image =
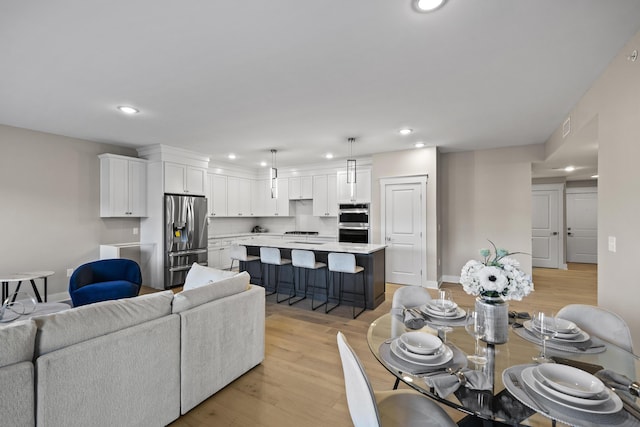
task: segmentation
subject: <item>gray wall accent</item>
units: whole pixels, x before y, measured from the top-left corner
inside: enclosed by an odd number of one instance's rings
[[[2,229],[0,240],[0,271],[6,273],[39,270],[52,270],[56,273],[49,278],[49,295],[66,292],[68,287],[67,269],[98,258],[100,244],[139,241],[138,236],[133,236],[133,227],[139,227],[140,220],[132,218],[99,218],[99,163],[97,155],[103,153],[112,153],[137,157],[135,150],[122,147],[0,125],[0,222]]]

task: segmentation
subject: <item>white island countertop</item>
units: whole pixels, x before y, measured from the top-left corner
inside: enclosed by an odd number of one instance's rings
[[[267,247],[265,246],[287,249],[298,249],[328,252],[338,252],[358,254],[370,254],[386,248],[386,245],[378,244],[341,243],[335,242],[330,242],[322,243],[302,241],[297,242],[271,238],[266,236],[262,237],[254,237],[250,239],[243,239],[237,243],[248,246],[258,246]]]

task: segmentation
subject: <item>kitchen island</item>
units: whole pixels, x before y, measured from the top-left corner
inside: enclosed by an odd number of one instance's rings
[[[304,241],[291,241],[257,237],[247,240],[243,240],[239,243],[246,246],[248,254],[259,256],[260,247],[273,247],[281,249],[281,257],[291,259],[291,249],[311,250],[315,253],[316,261],[328,263],[328,254],[332,252],[351,253],[355,255],[356,264],[364,268],[364,277],[367,296],[366,309],[374,309],[385,300],[385,245],[373,244],[339,243],[335,242],[319,243]],[[260,262],[240,262],[240,271],[248,271],[251,276],[251,283],[262,285]],[[280,290],[286,292],[290,291],[293,280],[293,270],[290,266],[286,266],[281,269],[280,278]],[[361,282],[354,283],[354,278],[349,275],[345,275],[344,282],[344,291],[348,292],[354,289],[360,290]],[[329,297],[331,304],[338,301],[338,292],[333,280],[330,280]],[[324,273],[318,273],[316,281],[320,284],[326,277]],[[298,296],[304,289],[303,280],[298,280]],[[324,295],[316,288],[316,298],[324,300]],[[362,306],[357,300],[354,304]]]

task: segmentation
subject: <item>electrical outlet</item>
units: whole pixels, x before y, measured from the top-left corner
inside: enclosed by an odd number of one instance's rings
[[[138,235],[139,233],[139,229],[138,227],[134,227],[133,230],[133,235]]]
[[[71,268],[69,269],[67,269],[67,277],[71,277],[71,276],[73,273],[73,269]]]

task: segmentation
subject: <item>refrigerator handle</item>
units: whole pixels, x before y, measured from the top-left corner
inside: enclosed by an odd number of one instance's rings
[[[170,257],[182,256],[186,255],[199,254],[208,252],[208,249],[196,249],[194,250],[189,250],[181,251],[171,252],[167,255]]]

